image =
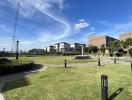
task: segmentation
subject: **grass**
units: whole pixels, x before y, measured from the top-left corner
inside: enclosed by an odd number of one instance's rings
[[[36,57],[20,57],[20,59],[32,60],[33,61],[38,64],[63,64],[65,59],[68,59],[66,60],[70,63],[86,63],[91,62],[95,62],[97,61],[92,59],[78,60],[73,58],[76,56],[38,56]],[[12,59],[12,57],[9,58]]]
[[[93,67],[82,67],[62,68],[49,68],[45,71],[40,73],[38,73],[31,75],[27,78],[25,78],[18,80],[7,82],[3,90],[3,93],[6,99],[7,100],[99,100],[101,99],[100,94],[100,77],[103,73],[104,74],[108,75],[109,83],[109,96],[115,91],[119,88],[123,88],[123,91],[113,100],[132,100],[132,74],[130,70],[130,65],[128,64],[111,64],[100,67],[97,66]],[[28,83],[27,85],[23,86],[24,83]]]

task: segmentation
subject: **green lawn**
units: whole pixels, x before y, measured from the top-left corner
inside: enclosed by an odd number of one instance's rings
[[[86,63],[91,62],[95,62],[97,61],[92,59],[78,60],[73,58],[76,56],[37,56],[35,57],[20,57],[20,59],[23,59],[32,60],[36,63],[41,64],[63,64],[65,59],[67,59],[68,63]],[[14,59],[12,57],[9,58]]]
[[[100,77],[103,73],[109,76],[109,95],[110,95],[119,88],[123,88],[123,91],[114,99],[117,100],[132,100],[132,74],[130,70],[130,65],[128,64],[109,64],[111,65],[107,65],[99,67],[98,66],[92,67],[82,67],[62,68],[48,68],[46,71],[39,73],[34,74],[29,76],[29,77],[14,81],[7,82],[3,90],[3,93],[6,99],[7,100],[100,100]]]

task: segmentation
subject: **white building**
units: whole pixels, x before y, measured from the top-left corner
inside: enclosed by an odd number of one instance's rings
[[[65,42],[61,42],[59,46],[59,51],[65,53],[70,51],[70,44]]]
[[[64,42],[60,42],[62,43],[57,43],[52,46],[49,46],[47,49],[48,52],[56,52],[69,53],[81,53],[82,51],[82,44],[85,49],[86,45],[85,44],[75,43],[71,44]]]
[[[54,46],[50,45],[52,46],[48,46],[47,48],[47,52],[54,52],[55,50],[54,51]]]
[[[54,48],[55,52],[59,52],[60,47],[60,43],[56,43],[55,45],[54,43]]]
[[[80,52],[81,51],[81,47],[79,43],[74,43],[70,45],[72,51]]]

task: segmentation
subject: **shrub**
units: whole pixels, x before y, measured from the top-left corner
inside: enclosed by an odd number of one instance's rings
[[[0,64],[8,64],[12,62],[6,58],[0,58]]]
[[[0,75],[8,74],[13,73],[24,71],[28,69],[32,68],[32,67],[34,63],[32,61],[24,60],[10,60],[3,58],[1,58],[0,61],[1,62],[3,63],[0,63]]]
[[[81,56],[76,56],[75,59],[90,59],[90,56],[85,56],[79,55]]]

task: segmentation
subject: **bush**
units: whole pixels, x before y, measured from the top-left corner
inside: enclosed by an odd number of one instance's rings
[[[5,58],[1,58],[0,61],[0,75],[3,75],[13,73],[24,71],[28,69],[32,68],[32,67],[34,63],[32,61],[24,60],[9,60]]]
[[[129,51],[130,56],[132,57],[132,48],[130,48]]]
[[[10,64],[12,62],[6,58],[0,58],[0,64]]]
[[[85,56],[79,55],[81,56],[76,56],[75,59],[91,59],[90,56]]]

